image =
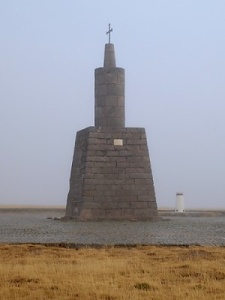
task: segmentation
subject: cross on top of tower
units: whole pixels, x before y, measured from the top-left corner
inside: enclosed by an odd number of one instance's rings
[[[113,31],[113,28],[111,28],[111,24],[107,25],[109,26],[109,30],[105,33],[109,35],[109,45],[110,43],[111,32]]]

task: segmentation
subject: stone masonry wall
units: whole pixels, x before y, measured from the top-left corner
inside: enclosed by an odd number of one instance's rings
[[[80,220],[96,220],[107,219],[124,220],[148,220],[157,218],[158,214],[151,168],[150,163],[146,136],[144,128],[117,128],[95,127],[89,127],[77,133],[73,163],[71,171],[70,186],[67,203],[66,218],[74,218]]]
[[[125,127],[125,70],[121,68],[105,69],[107,68],[99,68],[95,70],[95,126],[98,127],[100,126],[105,127]]]

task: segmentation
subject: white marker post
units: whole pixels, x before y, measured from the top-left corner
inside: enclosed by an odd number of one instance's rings
[[[176,212],[183,213],[184,211],[184,202],[183,193],[176,193],[176,206],[175,210]]]

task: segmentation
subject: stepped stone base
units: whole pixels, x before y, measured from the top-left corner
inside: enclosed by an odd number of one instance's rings
[[[70,188],[67,201],[66,214],[65,218],[84,221],[93,220],[152,220],[158,218],[158,214],[148,149],[145,131],[145,128],[118,128],[96,127],[89,127],[77,132],[75,147],[70,180]]]

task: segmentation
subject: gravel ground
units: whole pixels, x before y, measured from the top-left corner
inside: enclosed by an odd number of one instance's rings
[[[110,222],[103,221],[99,222],[79,222],[55,220],[54,217],[59,218],[64,215],[64,210],[31,210],[0,210],[0,243],[67,243],[79,245],[108,245],[123,244],[174,245],[189,245],[193,244],[204,245],[218,245],[225,246],[225,216],[208,217],[204,216],[172,216],[163,217],[161,221],[153,222],[134,222],[124,221],[118,222],[114,221]]]

